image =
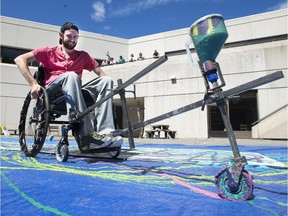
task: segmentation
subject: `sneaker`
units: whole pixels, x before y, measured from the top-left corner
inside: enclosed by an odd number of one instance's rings
[[[115,136],[117,137],[112,137],[112,143],[108,146],[111,147],[121,147],[121,146],[123,143],[123,138],[120,136]]]
[[[112,135],[110,134],[106,134],[104,138],[102,138],[102,142],[99,146],[99,143],[93,142],[95,143],[90,143],[90,149],[101,148],[110,148],[121,147],[121,146],[123,142],[123,138],[120,136],[112,137]]]
[[[112,138],[110,134],[100,134],[96,132],[92,132],[87,136],[83,136],[81,139],[81,150],[88,151],[86,150],[101,148],[109,146],[112,142]]]

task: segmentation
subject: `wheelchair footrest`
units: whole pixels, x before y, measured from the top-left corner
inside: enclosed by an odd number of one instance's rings
[[[122,148],[120,147],[103,147],[101,148],[97,148],[86,150],[81,150],[80,148],[80,152],[83,154],[96,153],[102,153],[114,151],[118,151]]]

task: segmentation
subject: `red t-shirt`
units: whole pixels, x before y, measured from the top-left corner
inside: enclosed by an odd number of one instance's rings
[[[36,49],[32,51],[37,61],[41,62],[43,64],[45,73],[44,84],[46,86],[61,74],[68,71],[72,71],[79,75],[81,79],[82,77],[83,70],[91,71],[99,65],[97,61],[86,52],[84,51],[79,51],[75,50],[70,54],[68,58],[65,57],[62,51],[61,46],[51,47],[46,46],[42,47]]]

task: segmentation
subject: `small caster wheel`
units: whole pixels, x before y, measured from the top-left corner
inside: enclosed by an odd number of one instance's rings
[[[113,158],[117,158],[120,154],[121,152],[121,148],[118,149],[113,151],[109,151],[109,155]]]
[[[56,150],[56,158],[58,162],[67,162],[69,155],[69,149],[67,145],[65,143],[64,145],[60,143],[58,145],[57,143]]]
[[[234,201],[239,201],[239,202],[254,198],[253,193],[254,186],[252,176],[245,170],[242,171],[239,178],[239,184],[237,188],[230,188],[228,184],[228,174],[226,168],[220,170],[218,174],[215,177],[215,183],[220,197],[227,200]]]

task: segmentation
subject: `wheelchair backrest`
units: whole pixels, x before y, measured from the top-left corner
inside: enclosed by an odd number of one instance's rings
[[[54,100],[62,95],[63,95],[61,89],[60,87],[60,89],[56,89],[51,93],[50,94],[48,93],[49,100],[51,105],[51,113],[53,116],[53,113],[59,115],[66,115],[67,113],[66,105],[66,101],[64,100],[59,103],[58,101],[57,105],[52,103]],[[45,87],[44,80],[45,73],[44,70],[43,65],[41,65],[37,68],[39,69],[34,73],[34,78],[37,82],[37,83],[43,87]]]

